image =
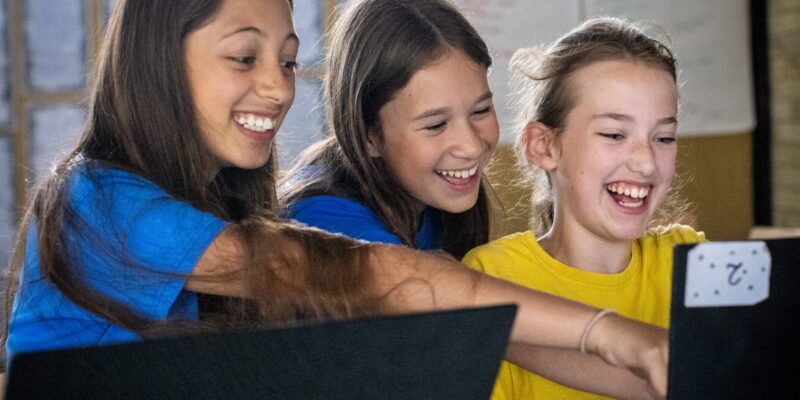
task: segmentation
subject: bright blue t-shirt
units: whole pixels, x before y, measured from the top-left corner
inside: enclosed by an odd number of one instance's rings
[[[387,230],[384,224],[370,208],[361,203],[337,196],[319,195],[298,200],[289,207],[286,217],[296,220],[307,225],[319,228],[329,232],[342,234],[352,238],[374,242],[402,245],[400,238]],[[423,213],[422,223],[415,237],[416,243],[415,248],[422,250],[429,250],[442,248],[438,242],[435,228],[430,213],[430,209],[426,209]]]
[[[73,170],[67,184],[68,201],[79,222],[63,226],[73,270],[89,288],[129,307],[140,316],[154,320],[164,320],[168,318],[195,320],[199,317],[197,294],[183,290],[186,278],[215,237],[225,228],[226,222],[173,198],[148,179],[119,170],[102,167],[86,162]],[[59,291],[51,281],[41,278],[36,227],[32,222],[28,233],[25,258],[9,324],[9,335],[6,345],[9,359],[20,352],[62,348],[91,346],[138,340],[136,333],[110,323],[78,306]]]

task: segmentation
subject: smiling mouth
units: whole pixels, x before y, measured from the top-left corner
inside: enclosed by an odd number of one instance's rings
[[[463,179],[472,177],[477,173],[478,169],[478,165],[476,165],[470,169],[460,170],[436,170],[436,173],[443,177],[448,178],[448,177],[459,178]]]
[[[241,114],[236,114],[233,119],[241,126],[246,129],[257,132],[265,132],[274,128],[275,122],[273,118],[257,116],[253,114],[245,113]]]
[[[652,187],[651,185],[636,185],[624,183],[613,183],[606,185],[606,189],[618,204],[627,208],[636,208],[640,207],[645,203],[646,199],[649,194]]]
[[[440,176],[449,186],[452,189],[460,192],[466,190],[472,190],[472,189],[478,180],[479,163],[471,168],[460,170],[435,170],[436,174]]]

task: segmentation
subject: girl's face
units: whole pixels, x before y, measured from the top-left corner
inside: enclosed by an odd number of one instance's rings
[[[677,87],[670,74],[647,64],[624,61],[605,61],[588,65],[575,72],[569,82],[575,104],[567,116],[564,129],[553,143],[553,164],[549,172],[555,193],[556,222],[570,232],[583,232],[609,241],[632,240],[642,236],[655,211],[665,198],[675,173],[677,114]]]
[[[203,138],[220,168],[231,166],[248,169],[262,167],[268,159],[274,137],[294,99],[295,73],[294,69],[299,43],[293,25],[288,0],[224,0],[220,10],[210,22],[186,36],[184,48],[188,78]]]
[[[370,156],[383,158],[401,186],[422,204],[453,213],[464,212],[475,205],[479,191],[480,177],[483,169],[489,161],[499,137],[499,129],[487,80],[487,70],[458,50],[451,50],[440,59],[416,72],[406,86],[395,95],[379,112],[382,128],[382,138],[372,134],[369,147]]]

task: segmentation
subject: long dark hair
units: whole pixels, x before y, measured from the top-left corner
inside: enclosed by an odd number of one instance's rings
[[[413,197],[399,185],[383,159],[368,156],[367,146],[370,134],[383,135],[379,112],[409,81],[417,71],[436,61],[452,49],[461,51],[477,64],[489,68],[492,61],[484,41],[459,11],[445,0],[364,0],[350,2],[331,31],[327,56],[324,95],[328,106],[327,119],[330,130],[329,137],[303,153],[278,189],[282,203],[287,204],[302,198],[322,194],[330,194],[353,198],[364,203],[377,214],[387,228],[406,245],[413,247],[421,219]],[[454,214],[433,208],[433,214],[442,249],[459,258],[472,248],[489,240],[490,210],[486,181],[482,181],[476,205],[462,213]],[[311,173],[302,170],[309,165],[319,166]]]
[[[79,144],[46,181],[35,190],[22,221],[11,262],[6,299],[7,316],[18,286],[19,273],[23,263],[27,233],[35,221],[41,278],[49,280],[67,297],[81,307],[114,324],[145,335],[178,324],[144,318],[125,306],[89,288],[80,278],[80,262],[73,257],[64,232],[79,235],[82,241],[92,234],[70,204],[66,182],[73,168],[79,164],[90,170],[93,165],[122,169],[148,179],[172,196],[231,223],[230,231],[242,245],[250,290],[256,298],[251,301],[232,300],[221,316],[227,321],[284,321],[299,317],[363,315],[374,313],[376,304],[365,290],[370,274],[366,266],[367,248],[341,237],[330,236],[279,221],[276,216],[275,169],[274,151],[266,165],[252,170],[223,168],[209,185],[208,174],[213,171],[211,155],[202,141],[184,62],[184,40],[188,34],[208,23],[220,9],[223,0],[119,0],[110,20],[104,43],[96,61],[87,121]],[[264,243],[278,243],[282,240],[292,241],[298,246],[271,246]],[[6,319],[3,342],[9,333]],[[134,269],[147,267],[126,262]],[[318,265],[339,267],[321,270]]]

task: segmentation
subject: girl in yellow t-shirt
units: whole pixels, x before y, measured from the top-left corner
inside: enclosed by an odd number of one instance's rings
[[[519,136],[516,145],[520,164],[533,186],[533,216],[531,231],[510,235],[474,249],[465,256],[464,262],[475,269],[533,288],[609,310],[642,321],[667,328],[669,321],[672,252],[673,244],[702,241],[705,236],[678,222],[685,209],[673,197],[676,155],[677,107],[678,100],[675,58],[667,46],[626,21],[609,18],[592,18],[546,48],[519,49],[510,62]],[[587,392],[599,392],[610,397],[647,398],[651,395],[646,383],[631,372],[607,365],[597,357],[574,351],[529,347],[523,351],[539,356],[515,360],[522,366],[544,372],[537,376],[511,363],[503,363],[493,396],[497,399],[586,399],[603,398]],[[571,383],[583,391],[556,384],[544,377]],[[609,380],[619,383],[609,390]]]

